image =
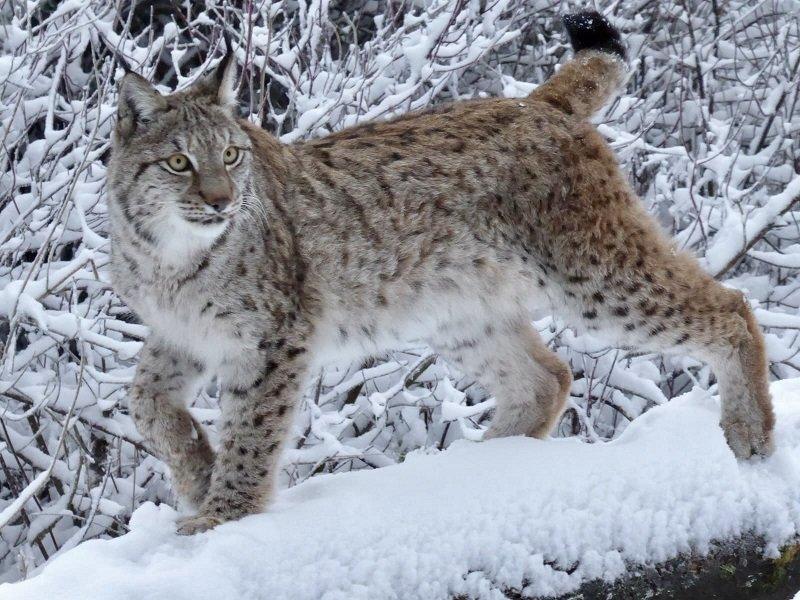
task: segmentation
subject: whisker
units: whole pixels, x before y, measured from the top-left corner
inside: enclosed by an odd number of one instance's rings
[[[242,215],[263,232],[266,231],[266,227],[268,216],[266,208],[255,195],[248,193],[242,194],[242,204],[241,209]]]

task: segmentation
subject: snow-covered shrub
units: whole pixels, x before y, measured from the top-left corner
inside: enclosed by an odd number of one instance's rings
[[[558,16],[589,3],[539,0],[309,0],[172,2],[157,0],[123,3],[110,0],[40,1],[0,4],[0,359],[0,581],[25,577],[46,560],[88,538],[124,533],[129,513],[144,500],[172,501],[163,465],[143,445],[128,416],[125,395],[146,330],[113,293],[107,278],[108,246],[104,181],[120,56],[165,91],[189,85],[219,54],[223,30],[231,36],[241,69],[242,112],[288,142],[455,99],[493,95],[522,96],[547,77],[568,50]],[[796,203],[800,194],[800,16],[799,0],[688,0],[684,2],[598,3],[625,33],[632,61],[627,91],[597,119],[640,195],[681,246],[694,251],[714,275],[749,294],[766,329],[773,376],[781,379],[800,373],[800,227]],[[283,483],[289,486],[316,474],[393,464],[413,450],[445,448],[453,439],[479,437],[494,404],[484,391],[411,339],[409,346],[360,364],[332,366],[310,381],[285,461]],[[710,371],[691,359],[636,354],[574,331],[547,315],[536,315],[543,337],[571,364],[577,380],[558,433],[597,441],[612,438],[643,411],[695,386],[713,387]],[[214,385],[192,407],[194,415],[212,428],[218,411]]]

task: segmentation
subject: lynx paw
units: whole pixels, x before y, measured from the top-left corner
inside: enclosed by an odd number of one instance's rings
[[[541,425],[537,415],[526,407],[518,410],[508,409],[500,415],[496,413],[489,427],[485,432],[483,438],[485,440],[515,436],[523,436],[530,435],[530,433],[537,425]]]
[[[774,450],[772,431],[767,429],[760,423],[736,420],[722,423],[722,427],[728,444],[735,456],[739,459],[745,459],[755,456],[770,456]]]
[[[206,531],[213,528],[222,523],[222,520],[216,517],[199,514],[197,515],[183,518],[178,520],[177,534],[182,535],[192,535]]]

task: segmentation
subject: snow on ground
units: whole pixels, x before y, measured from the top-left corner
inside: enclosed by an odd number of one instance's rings
[[[120,539],[88,541],[48,564],[39,575],[19,584],[0,586],[2,600],[46,599],[270,599],[445,599],[460,594],[478,598],[501,598],[503,588],[522,589],[529,595],[565,594],[589,578],[617,578],[625,573],[627,565],[661,561],[690,550],[703,552],[713,541],[750,532],[765,537],[770,554],[800,531],[800,378],[773,384],[777,415],[777,451],[771,459],[738,464],[728,449],[718,424],[718,401],[696,390],[638,417],[615,442],[591,445],[572,439],[541,441],[517,437],[482,443],[462,441],[435,455],[412,454],[401,464],[380,469],[316,477],[281,494],[270,511],[192,538],[176,536],[173,509],[146,504],[133,515],[131,532]]]

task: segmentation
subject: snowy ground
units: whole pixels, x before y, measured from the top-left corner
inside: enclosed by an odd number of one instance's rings
[[[545,441],[517,438],[478,443],[463,441],[436,455],[412,454],[401,464],[380,469],[317,477],[282,493],[270,511],[189,539],[174,533],[175,511],[147,503],[134,514],[131,532],[118,539],[88,541],[48,564],[41,574],[25,582],[0,587],[3,600],[44,599],[216,599],[220,598],[341,600],[397,598],[445,599],[460,594],[478,598],[503,598],[501,589],[520,589],[532,596],[569,592],[589,578],[619,578],[630,564],[656,563],[690,550],[703,552],[715,540],[750,532],[765,537],[769,554],[800,532],[800,378],[773,384],[778,421],[776,454],[768,460],[737,464],[717,424],[718,403],[698,390],[654,409],[634,421],[618,439],[608,444],[584,444],[573,438]]]

